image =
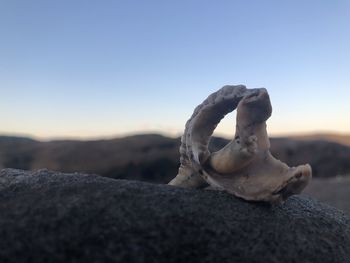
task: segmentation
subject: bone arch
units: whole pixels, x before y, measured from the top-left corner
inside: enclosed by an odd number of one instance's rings
[[[206,183],[200,178],[201,165],[209,158],[210,154],[208,147],[209,141],[216,127],[225,116],[236,109],[239,102],[244,96],[250,95],[257,91],[257,89],[248,89],[243,85],[227,85],[213,93],[199,105],[195,109],[191,117],[186,123],[184,133],[181,138],[180,153],[180,166],[178,175],[178,179],[174,178],[170,184],[179,185],[185,187],[192,186],[194,180],[195,187],[198,182],[198,188]],[[185,172],[186,176],[182,176]]]
[[[183,187],[199,188],[208,184],[215,188],[227,191],[237,196],[248,200],[274,202],[281,202],[291,195],[300,192],[306,185],[311,177],[311,167],[307,165],[290,168],[285,164],[275,159],[269,152],[269,140],[267,135],[265,122],[271,115],[271,106],[267,91],[263,89],[248,89],[242,85],[236,86],[225,86],[218,91],[210,95],[203,103],[196,107],[193,114],[186,124],[184,133],[181,139],[180,154],[180,165],[178,175],[168,184]],[[208,149],[209,140],[217,125],[225,115],[237,109],[237,120],[236,135],[240,136],[245,146],[240,146],[238,141],[234,140],[217,153],[210,153]],[[260,167],[272,175],[264,174],[259,170]],[[243,174],[249,174],[248,179],[244,178]],[[232,174],[226,175],[221,172],[228,172]],[[262,185],[260,190],[258,184]]]
[[[247,89],[244,85],[231,86],[227,85],[218,91],[210,95],[203,103],[196,107],[191,117],[186,124],[184,133],[181,139],[180,154],[180,159],[187,162],[189,156],[193,156],[193,160],[199,164],[204,162],[210,155],[208,148],[210,138],[219,122],[223,119],[225,115],[235,110],[239,102],[242,98],[255,92],[255,89]]]

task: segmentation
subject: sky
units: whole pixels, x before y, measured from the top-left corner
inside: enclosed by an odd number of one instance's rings
[[[91,138],[121,136],[140,133],[158,133],[174,136],[181,135],[185,124],[195,108],[210,94],[225,85],[243,84],[250,88],[266,87],[270,95],[273,112],[267,123],[269,133],[275,136],[279,135],[321,132],[350,133],[350,0],[292,0],[282,1],[262,0],[217,1],[195,0],[160,1],[76,0],[0,0],[0,134],[30,136],[41,139],[64,138]],[[232,138],[235,122],[234,113],[226,116],[217,128],[217,134]]]

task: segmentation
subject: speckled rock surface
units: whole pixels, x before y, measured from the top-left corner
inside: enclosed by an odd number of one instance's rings
[[[139,182],[118,180],[91,175],[73,174],[64,174],[44,170],[34,173],[19,170],[3,169],[0,176],[0,262],[350,262],[350,219],[337,210],[311,199],[304,197],[291,197],[283,206],[271,207],[266,205],[247,203],[226,193],[202,190],[188,190],[165,185],[156,185]]]

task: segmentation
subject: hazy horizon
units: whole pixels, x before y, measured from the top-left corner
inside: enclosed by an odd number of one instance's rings
[[[188,119],[196,106],[210,94],[225,85],[243,84],[250,88],[265,87],[269,92],[273,109],[272,117],[267,122],[269,135],[274,136],[294,134],[329,133],[349,134],[350,130],[349,112],[350,82],[350,2],[345,0],[331,1],[225,1],[216,2],[204,1],[184,1],[168,2],[151,0],[146,2],[130,1],[67,1],[51,2],[36,0],[29,2],[14,0],[0,2],[0,31],[2,38],[0,45],[0,134],[18,134],[46,140],[60,138],[77,138],[82,139],[120,137],[130,134],[159,133],[171,136],[180,136]],[[234,114],[226,117],[216,130],[217,135],[232,137],[234,129]]]
[[[125,138],[130,136],[149,135],[158,135],[170,138],[177,138],[181,137],[183,133],[173,134],[166,133],[158,131],[147,131],[145,132],[139,131],[135,132],[131,132],[122,134],[115,134],[95,136],[62,136],[44,137],[36,136],[31,134],[19,133],[0,133],[0,137],[5,137],[26,138],[38,141],[44,141],[42,142],[51,141],[61,141],[68,140],[85,141],[104,140]],[[313,131],[315,132],[297,133],[283,133],[279,134],[269,133],[269,138],[277,138],[281,137],[290,138],[307,137],[309,136],[314,137],[318,137],[318,136],[327,138],[336,137],[343,137],[350,138],[350,133],[332,132],[323,132]],[[227,139],[232,139],[234,136],[234,134],[225,134],[217,132],[214,132],[213,136],[222,138]]]

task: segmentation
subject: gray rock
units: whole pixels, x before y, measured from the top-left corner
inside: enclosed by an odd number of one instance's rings
[[[223,192],[200,190],[188,190],[165,185],[156,185],[134,181],[118,180],[93,175],[73,174],[65,174],[43,170],[34,173],[10,169],[3,169],[0,175],[0,262],[350,262],[350,219],[340,211],[306,197],[291,197],[283,206],[269,206],[258,203],[248,203]]]

